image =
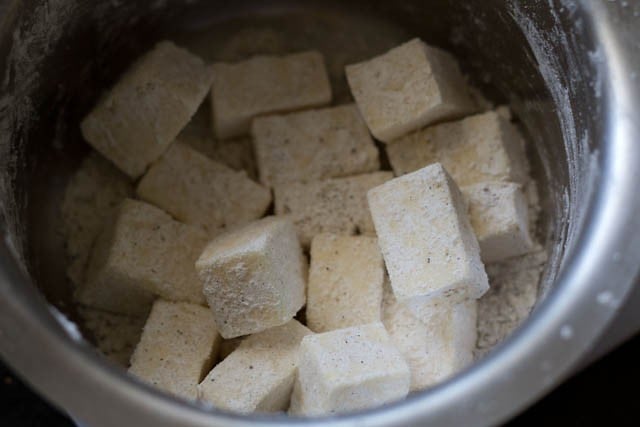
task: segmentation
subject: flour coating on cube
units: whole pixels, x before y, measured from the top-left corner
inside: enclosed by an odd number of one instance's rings
[[[188,399],[197,399],[197,385],[209,370],[215,359],[220,339],[211,312],[206,307],[185,303],[174,303],[158,300],[154,304],[143,330],[142,336],[131,358],[131,365],[129,372],[142,380],[167,392]]]
[[[402,399],[408,394],[410,386],[410,371],[404,359],[390,339],[382,323],[378,322],[372,324],[353,327],[307,336],[302,340],[298,373],[290,408],[290,413],[296,415],[317,416],[347,413],[378,406]]]
[[[383,259],[375,237],[361,236],[344,236],[329,234],[319,234],[312,239],[306,313],[307,325],[315,332],[323,332],[381,321],[382,286],[385,274]]]
[[[385,283],[383,307],[383,323],[393,342],[406,360],[411,372],[411,391],[423,390],[447,379],[467,366],[473,361],[473,352],[476,342],[477,301],[470,301],[452,306],[433,307],[421,320],[406,306],[398,302],[393,293],[389,283]]]
[[[304,336],[311,334],[310,330],[294,319],[287,323],[250,336],[242,341],[239,347],[213,369],[199,385],[198,390],[200,399],[212,404],[217,408],[241,413],[285,411],[288,407],[298,364],[300,343]]]
[[[375,231],[368,208],[366,196],[367,191],[391,179],[393,175],[389,172],[376,172],[350,177],[307,182],[291,182],[275,187],[275,211],[277,215],[290,215],[297,229],[300,240],[304,247],[309,247],[311,241],[314,236],[323,232],[348,235],[361,234],[373,235]]]
[[[133,195],[133,184],[129,178],[98,153],[93,150],[82,162],[79,168],[67,184],[61,208],[63,224],[63,231],[68,262],[67,275],[75,285],[79,286],[85,279],[85,271],[93,243],[107,221],[111,221],[117,208],[124,199]]]
[[[455,59],[447,52],[427,45],[416,38],[370,60],[347,66],[346,73],[351,91],[370,130],[377,139],[388,143],[410,132],[435,122],[450,119],[458,118],[474,112],[476,107],[470,95],[468,87]]]
[[[420,169],[430,164],[438,162],[444,166],[459,186],[465,186],[488,181],[508,181],[523,184],[528,180],[528,165],[524,149],[524,141],[515,126],[497,112],[491,111],[457,121],[435,125],[410,134],[393,142],[385,147],[394,172],[398,176]]]
[[[222,337],[228,338],[260,332],[266,329],[284,324],[294,317],[298,310],[304,305],[307,267],[293,224],[288,218],[269,217],[222,235],[212,241],[206,248],[196,263],[199,276],[204,286],[204,294],[213,312]]]
[[[172,301],[183,301],[199,304],[205,303],[201,284],[198,279],[194,264],[202,250],[207,243],[208,237],[202,230],[174,221],[169,215],[157,208],[143,202],[127,199],[120,206],[112,224],[105,228],[97,239],[92,252],[87,271],[87,281],[76,291],[76,298],[81,304],[117,313],[132,314],[145,314],[156,296]]]
[[[418,311],[425,305],[453,304],[480,297],[488,288],[488,281],[480,255],[479,247],[468,218],[464,201],[455,183],[440,164],[434,164],[415,172],[392,180],[369,191],[368,199],[379,242],[390,278],[394,293],[399,301]]]
[[[81,128],[84,138],[96,149],[130,177],[136,178],[143,174],[149,164],[159,158],[194,114],[210,89],[213,76],[212,70],[199,58],[167,41],[162,41],[134,63],[107,94],[100,99],[95,107],[82,121]]]
[[[529,234],[528,207],[527,201],[520,185],[512,183],[488,182],[460,188],[468,204],[470,221],[479,243],[483,262],[487,263],[500,261],[515,256],[523,255],[532,249],[533,243]]]
[[[239,63],[218,63],[213,66],[215,76],[211,93],[212,117],[216,136],[221,139],[240,136],[249,133],[251,120],[256,116],[274,113],[281,113],[326,105],[331,101],[331,89],[322,54],[315,51],[309,51],[282,56],[255,56]]]
[[[346,176],[375,171],[380,168],[379,155],[366,126],[354,104],[300,112],[283,115],[275,115],[256,118],[252,124],[252,132],[261,182],[265,185],[271,186],[290,181],[307,181]]]
[[[268,189],[250,180],[245,171],[235,171],[220,163],[213,161],[194,150],[182,144],[174,144],[149,170],[138,185],[137,192],[140,198],[165,210],[181,222],[202,227],[212,236],[220,233],[225,228],[243,225],[263,216],[271,201],[271,194]]]

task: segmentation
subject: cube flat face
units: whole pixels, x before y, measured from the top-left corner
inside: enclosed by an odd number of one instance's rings
[[[311,255],[306,312],[307,324],[314,332],[323,332],[381,321],[382,287],[385,273],[383,260],[376,238],[364,236],[342,236],[330,234],[321,234],[314,237],[311,246]]]
[[[98,153],[93,150],[83,161],[78,170],[67,185],[61,209],[68,261],[67,275],[75,285],[79,286],[85,281],[85,272],[92,245],[106,222],[112,220],[117,207],[126,198],[133,194],[133,185],[129,178]]]
[[[287,112],[301,109],[326,105],[331,101],[331,90],[323,58],[319,52],[309,51],[280,57],[274,56],[257,56],[235,64],[219,63],[214,65],[215,77],[211,94],[213,123],[216,136],[223,139],[244,135],[249,132],[251,119],[259,115]]]
[[[159,43],[149,52],[132,65],[111,90],[98,103],[82,122],[81,127],[84,138],[96,149],[130,177],[136,178],[143,174],[149,164],[157,159],[166,149],[194,114],[210,88],[213,76],[211,69],[200,59],[170,42]]]
[[[225,339],[258,332],[281,325],[292,319],[305,302],[306,272],[306,263],[292,223],[286,218],[270,217],[253,223],[243,228],[227,233],[212,241],[199,258],[196,265],[207,301],[212,310],[221,334]]]
[[[477,301],[471,301],[453,306],[443,306],[431,309],[423,315],[421,320],[403,304],[399,303],[393,294],[390,284],[386,281],[383,305],[383,323],[393,342],[406,360],[411,372],[411,391],[423,390],[445,380],[461,370],[473,361],[473,353],[476,343]]]
[[[203,231],[175,221],[168,215],[159,209],[142,202],[126,199],[118,210],[117,217],[113,224],[102,232],[98,238],[93,250],[87,272],[87,282],[78,290],[76,297],[82,304],[110,311],[131,314],[145,313],[156,295],[169,300],[205,304],[201,283],[198,279],[194,265],[202,249],[206,245],[208,237]]]
[[[283,184],[275,188],[275,210],[277,215],[287,215],[291,217],[296,227],[301,242],[304,247],[309,247],[311,241],[314,236],[324,232],[338,234],[353,235],[358,233],[365,234],[374,234],[374,229],[370,214],[368,210],[366,195],[367,191],[387,181],[394,176],[389,172],[375,172],[351,177],[324,180],[305,183],[300,182]]]
[[[220,339],[211,312],[206,307],[184,303],[172,303],[159,300],[155,303],[144,327],[144,331],[132,357],[129,372],[142,380],[167,392],[189,399],[195,399],[197,395],[197,386],[200,380],[211,367],[216,356]]]
[[[524,141],[511,123],[496,112],[492,111],[453,122],[435,125],[402,137],[385,147],[391,164],[396,175],[400,176],[422,168],[433,163],[439,162],[446,168],[458,185],[465,186],[488,181],[510,181],[523,184],[528,180],[528,165],[524,151]]]
[[[235,171],[220,163],[213,161],[194,150],[182,144],[174,144],[149,170],[137,186],[137,193],[142,199],[163,208],[177,219],[185,223],[201,227],[212,236],[220,234],[224,228],[243,225],[261,217],[271,202],[271,195],[269,190],[250,180],[244,172]]]
[[[351,412],[377,406],[404,398],[409,391],[410,381],[409,369],[402,356],[393,344],[381,322],[307,336],[302,341],[300,353],[300,363],[290,412],[297,415],[318,416]]]
[[[434,164],[408,175],[394,179],[369,191],[368,199],[380,246],[396,297],[402,302],[419,309],[423,305],[452,304],[480,297],[488,288],[487,276],[480,258],[479,247],[470,225],[465,206],[457,187],[440,164]]]
[[[420,39],[414,39],[373,59],[346,67],[346,74],[352,93],[369,128],[376,138],[387,143],[433,122],[462,116],[473,112],[476,108],[467,92],[467,86],[454,58],[446,52],[427,46]]]
[[[240,346],[210,372],[198,387],[199,398],[212,404],[217,408],[241,413],[282,411],[287,409],[299,359],[299,348],[301,340],[312,332],[296,320],[292,320],[287,323],[250,336],[243,341]]]
[[[380,166],[378,152],[355,105],[350,104],[331,108],[280,115],[261,117],[254,120],[252,124],[252,132],[260,174],[260,181],[267,186],[271,186],[293,181],[306,181],[353,175],[378,170]]]
[[[532,249],[533,243],[529,234],[528,208],[525,196],[521,189],[520,185],[512,183],[490,182],[464,187],[461,190],[467,201],[469,208],[469,217],[480,246],[482,259],[485,263],[500,261],[511,257],[525,254]]]

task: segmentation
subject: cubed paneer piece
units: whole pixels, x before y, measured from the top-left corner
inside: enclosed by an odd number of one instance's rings
[[[480,255],[479,246],[470,224],[465,203],[457,186],[441,164],[437,163],[412,173],[392,180],[369,191],[368,199],[379,242],[396,298],[418,314],[425,307],[443,304],[451,305],[482,296],[488,288],[488,281]]]
[[[513,124],[494,111],[490,111],[453,122],[440,124],[415,132],[397,140],[385,147],[394,172],[398,176],[420,169],[430,164],[439,162],[446,168],[458,185],[465,186],[488,181],[509,181],[524,184],[528,179],[528,165],[524,150],[524,141]]]
[[[202,283],[207,301],[212,310],[221,334],[225,339],[260,332],[266,329],[284,324],[294,317],[305,302],[305,294],[307,267],[293,224],[288,218],[269,217],[226,233],[211,241],[195,264]]]
[[[200,229],[183,224],[172,219],[169,215],[157,208],[143,202],[127,199],[119,207],[114,221],[102,231],[93,248],[87,271],[87,282],[76,291],[76,297],[79,302],[87,306],[123,314],[145,314],[156,295],[171,301],[183,301],[198,304],[205,304],[202,286],[198,279],[194,264],[208,240],[208,236]]]
[[[296,415],[317,416],[347,413],[374,407],[402,399],[408,394],[410,386],[410,371],[404,359],[391,340],[381,322],[336,330],[319,334],[309,335],[302,340],[298,373],[290,408],[290,413]]]
[[[331,89],[322,54],[315,51],[309,51],[283,56],[256,56],[244,61],[232,64],[226,63],[213,64],[215,77],[211,92],[212,118],[216,136],[221,139],[242,136],[249,132],[251,120],[258,115],[287,112],[301,109],[326,105],[331,101]]]
[[[416,38],[372,59],[346,67],[346,74],[350,88],[358,106],[372,134],[381,141],[388,143],[410,132],[435,122],[464,116],[477,111],[464,78],[455,59],[447,52],[427,45]]]
[[[241,413],[285,411],[288,407],[298,365],[300,341],[312,332],[296,320],[291,320],[287,323],[250,336],[243,340],[240,346],[210,372],[198,387],[199,399],[212,404],[217,408]]]
[[[292,181],[307,181],[346,176],[375,171],[380,168],[378,151],[355,105],[351,104],[336,107],[292,113],[285,115],[276,115],[256,118],[252,124],[252,132],[261,183],[269,186]]]
[[[112,220],[115,211],[124,199],[133,195],[134,187],[129,178],[98,153],[93,150],[82,162],[79,168],[70,180],[66,187],[61,209],[64,236],[68,262],[67,275],[76,286],[84,282],[86,267],[93,243],[107,221]]]
[[[87,307],[78,306],[77,311],[82,322],[80,322],[83,332],[90,342],[94,344],[101,354],[111,361],[124,368],[128,368],[131,356],[141,336],[143,327],[148,315],[140,316],[132,316],[112,313]]]
[[[129,372],[142,380],[167,392],[188,399],[197,399],[197,385],[210,369],[217,354],[220,339],[211,311],[205,307],[187,303],[174,303],[161,300],[157,300],[154,304],[143,330],[142,336],[132,356]]]
[[[323,332],[381,321],[382,286],[385,274],[383,259],[375,237],[361,236],[343,236],[331,234],[319,234],[313,238],[311,245],[311,264],[310,264],[306,313],[307,325],[315,332]]]
[[[82,135],[91,145],[130,177],[136,178],[144,173],[148,165],[161,156],[196,111],[210,89],[214,73],[201,59],[167,41],[163,41],[135,62],[113,87],[84,119],[81,124]]]
[[[468,204],[470,221],[479,243],[482,261],[486,263],[500,261],[507,258],[525,254],[532,249],[533,243],[529,234],[528,209],[527,201],[520,185],[514,183],[498,182],[487,182],[461,188],[462,193]]]
[[[224,228],[243,225],[263,216],[271,201],[271,194],[268,189],[250,180],[245,171],[235,171],[220,163],[214,161],[183,144],[174,144],[161,158],[158,162],[154,163],[137,187],[137,192],[140,198],[165,210],[178,220],[185,223],[202,227],[212,236],[220,233]]]
[[[385,283],[383,307],[383,323],[393,342],[406,360],[411,372],[411,391],[423,390],[445,380],[464,368],[472,362],[476,339],[477,302],[474,300],[451,306],[434,307],[421,321],[404,305],[397,301],[389,284]]]
[[[314,236],[323,232],[348,235],[361,234],[374,234],[374,228],[368,208],[366,196],[367,191],[391,179],[393,175],[389,172],[376,172],[350,177],[307,182],[293,182],[280,185],[274,188],[275,198],[275,211],[277,215],[290,215],[297,229],[303,247],[308,248]]]

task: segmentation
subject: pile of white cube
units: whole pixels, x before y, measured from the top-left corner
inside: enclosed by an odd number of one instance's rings
[[[241,62],[208,64],[170,42],[161,42],[139,59],[81,122],[83,136],[91,146],[137,183],[135,195],[123,201],[96,239],[76,299],[85,306],[117,313],[149,317],[131,360],[129,371],[141,380],[182,398],[202,400],[221,410],[243,413],[287,411],[294,416],[320,416],[353,412],[394,402],[446,380],[471,364],[476,340],[477,301],[490,288],[484,265],[528,253],[534,247],[523,186],[530,180],[523,140],[513,122],[496,110],[481,112],[453,56],[416,38],[374,58],[345,68],[355,103],[331,106],[331,90],[322,54],[312,51],[282,56],[257,56]],[[211,105],[211,139],[237,144],[229,138],[250,138],[258,177],[205,155],[186,143],[182,132],[208,95]],[[393,170],[381,170],[383,155]]]

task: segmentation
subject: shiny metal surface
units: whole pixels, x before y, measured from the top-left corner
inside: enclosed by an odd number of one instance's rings
[[[278,417],[236,417],[177,401],[138,383],[98,358],[86,343],[73,338],[75,332],[49,306],[38,289],[73,319],[73,311],[68,302],[71,289],[64,279],[61,244],[55,234],[60,190],[85,150],[75,125],[98,95],[136,55],[160,37],[170,36],[186,43],[200,31],[212,31],[212,39],[223,41],[224,34],[266,22],[277,23],[293,47],[319,44],[339,71],[341,62],[379,51],[410,34],[455,51],[472,78],[496,101],[510,101],[535,149],[538,177],[543,180],[545,200],[552,215],[544,223],[554,260],[545,274],[545,292],[529,321],[494,352],[448,383],[382,409],[322,421],[344,426],[489,425],[506,420],[557,384],[585,358],[625,301],[640,269],[640,193],[636,188],[640,158],[640,85],[635,74],[640,68],[640,20],[640,2],[551,1],[517,2],[477,2],[435,1],[375,2],[254,1],[185,3],[178,1],[153,2],[155,6],[131,1],[118,7],[107,1],[59,1],[25,0],[9,8],[0,31],[0,70],[5,70],[0,101],[0,190],[5,238],[0,246],[0,353],[33,387],[91,427],[125,425],[180,426],[313,425],[321,423]],[[28,34],[48,26],[52,28],[31,39]],[[350,45],[347,59],[335,54]],[[344,84],[335,79],[339,99]]]

